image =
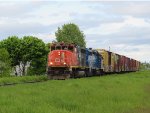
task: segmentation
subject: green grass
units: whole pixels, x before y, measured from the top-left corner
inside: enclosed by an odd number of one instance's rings
[[[109,75],[101,77],[93,77],[77,79],[61,80],[50,80],[45,82],[30,84],[20,84],[9,86],[4,86],[0,87],[0,113],[150,113],[150,71],[144,71],[142,72],[131,73],[125,74],[119,74]]]

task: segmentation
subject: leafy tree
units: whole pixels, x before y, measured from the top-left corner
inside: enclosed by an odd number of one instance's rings
[[[64,24],[61,29],[59,26],[58,29],[55,33],[56,37],[56,39],[58,42],[73,43],[74,43],[82,47],[86,47],[85,37],[82,31],[80,31],[79,27],[76,25],[72,23],[68,23],[70,24]]]
[[[30,62],[29,74],[41,74],[46,72],[47,56],[48,52],[46,46],[44,42],[36,37],[30,36],[24,36],[21,42],[21,48],[22,52],[21,50],[22,66],[23,67],[22,70],[24,76],[25,74],[25,67],[28,62]]]
[[[47,55],[50,51],[50,47],[52,43],[47,43],[46,46]]]
[[[2,48],[2,47],[6,49],[10,55],[11,61],[11,65],[13,66],[17,73],[18,68],[23,76],[24,74],[25,76],[27,67],[26,69],[27,64],[30,64],[30,68],[29,69],[32,73],[33,74],[40,74],[45,72],[46,71],[46,67],[47,61],[46,62],[48,51],[47,47],[44,42],[36,37],[30,36],[24,36],[24,37],[19,39],[17,36],[11,36],[1,42],[0,43],[0,48]],[[17,69],[16,66],[18,67]]]
[[[11,36],[6,39],[2,41],[1,40],[0,47],[1,48],[5,48],[8,52],[10,56],[11,60],[11,66],[14,67],[14,68],[16,72],[16,67],[15,66],[20,64],[21,58],[20,51],[21,53],[21,47],[20,49],[21,45],[21,39],[20,39],[16,36]]]
[[[8,51],[6,49],[2,48],[1,50],[0,48],[0,77],[5,76],[9,76],[10,74],[10,68],[11,70],[10,65],[10,60]]]
[[[36,59],[38,58],[31,60],[33,61],[29,64],[31,65],[28,70],[28,75],[38,75],[45,74],[46,70],[46,68],[47,58],[43,56],[43,57]]]

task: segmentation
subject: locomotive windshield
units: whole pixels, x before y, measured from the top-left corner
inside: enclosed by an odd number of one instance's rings
[[[73,51],[74,49],[74,47],[72,46],[68,46],[68,50]]]
[[[56,50],[61,50],[62,47],[60,46],[56,46]]]
[[[56,50],[69,50],[73,52],[74,50],[74,46],[70,45],[52,45],[51,47],[51,51]]]
[[[68,47],[66,46],[62,46],[62,50],[68,50]]]
[[[55,50],[55,46],[51,46],[51,51]]]

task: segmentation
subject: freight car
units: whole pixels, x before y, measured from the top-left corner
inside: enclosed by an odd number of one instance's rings
[[[103,63],[104,67],[104,73],[116,73],[127,72],[131,72],[138,71],[140,67],[140,62],[135,60],[122,55],[120,55],[116,53],[111,52],[103,49],[97,49],[98,52],[103,56],[103,60],[104,64]]]
[[[124,56],[102,49],[98,49],[94,50],[91,48],[83,48],[79,46],[74,44],[58,43],[52,43],[50,48],[51,48],[50,52],[48,55],[48,67],[47,71],[49,79],[64,79],[68,78],[85,77],[97,75],[101,75],[105,73],[117,73],[124,72],[137,71],[139,70],[140,62],[137,61]]]

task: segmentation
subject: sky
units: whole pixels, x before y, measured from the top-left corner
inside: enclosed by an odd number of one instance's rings
[[[21,38],[21,37],[30,35],[35,36],[41,39],[46,43],[50,42],[55,39],[55,33],[58,27],[60,27],[64,24],[70,23],[74,23],[79,26],[80,30],[85,34],[85,39],[88,47],[95,48],[93,49],[99,48],[109,50],[113,52],[133,58],[137,60],[150,62],[150,1],[144,1],[146,2],[140,1],[137,2],[133,1],[122,1],[124,2],[118,1],[92,1],[94,0],[86,1],[42,1],[31,1],[0,1],[0,41],[7,38],[9,36],[15,35]]]

